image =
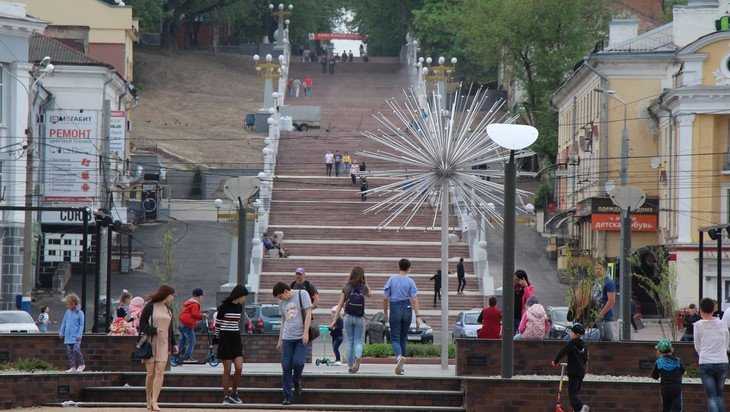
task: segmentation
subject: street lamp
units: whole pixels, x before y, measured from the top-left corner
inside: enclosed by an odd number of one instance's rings
[[[455,71],[455,67],[458,62],[457,57],[452,57],[447,64],[447,60],[443,55],[437,58],[438,65],[432,66],[433,60],[431,57],[426,58],[426,64],[430,67],[425,67],[423,71],[426,81],[435,86],[438,94],[443,101],[442,106],[446,109],[448,108],[447,99],[447,85],[452,76]]]
[[[265,55],[263,63],[261,58],[257,53],[253,57],[257,73],[264,78],[264,110],[273,107],[273,102],[271,97],[273,92],[273,81],[279,79],[285,66],[282,65],[283,60],[279,59],[279,63],[275,63],[271,54]],[[279,58],[283,58],[282,54]]]
[[[214,200],[214,204],[216,209],[216,221],[218,224],[219,220],[219,213],[221,208],[223,204],[223,200],[219,198],[218,198]]]
[[[286,43],[285,38],[284,24],[289,25],[288,17],[290,16],[293,9],[293,3],[286,6],[282,3],[278,4],[276,8],[272,2],[269,6],[273,16],[277,18],[278,25],[277,30],[279,34],[279,38],[275,40],[280,44]]]
[[[502,281],[503,319],[502,348],[501,352],[502,378],[511,378],[513,374],[514,298],[514,286],[513,281],[514,271],[516,218],[515,213],[516,183],[515,151],[526,149],[536,141],[539,133],[534,127],[525,125],[507,124],[492,124],[487,127],[487,132],[492,141],[501,147],[510,150],[509,159],[504,172],[504,207],[503,214],[504,218],[503,241],[503,276]]]

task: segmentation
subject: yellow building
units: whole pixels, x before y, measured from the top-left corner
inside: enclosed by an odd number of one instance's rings
[[[26,4],[28,13],[49,23],[46,34],[61,40],[70,45],[79,49],[93,59],[110,64],[128,81],[133,81],[133,48],[138,36],[139,23],[132,15],[132,7],[118,5],[115,0],[13,0]]]
[[[715,21],[726,13],[717,0],[690,0],[686,6],[674,6],[672,22],[639,35],[637,22],[630,20],[614,20],[611,25],[608,46],[588,56],[554,95],[553,104],[559,112],[559,165],[556,192],[559,209],[565,217],[562,229],[569,240],[565,249],[576,249],[590,255],[612,258],[618,256],[619,234],[606,212],[612,212],[605,192],[612,186],[620,186],[621,140],[626,102],[629,140],[628,183],[644,190],[649,200],[644,210],[634,217],[632,244],[634,249],[647,245],[665,245],[678,274],[677,300],[680,305],[698,302],[701,281],[704,296],[715,298],[717,293],[716,248],[704,256],[703,279],[699,279],[698,246],[700,228],[730,222],[730,50],[730,32],[716,32]],[[730,289],[730,267],[724,267],[722,284],[724,304]]]

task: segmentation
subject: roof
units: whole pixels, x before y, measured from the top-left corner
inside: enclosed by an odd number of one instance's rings
[[[113,66],[92,59],[83,53],[71,47],[56,39],[40,34],[33,34],[30,39],[29,48],[29,61],[34,62],[38,62],[48,55],[51,59],[51,62],[56,65],[80,65],[103,66],[113,69]]]
[[[678,49],[673,40],[673,25],[671,22],[641,34],[624,42],[618,44],[611,48],[606,48],[598,53],[614,53],[639,52],[643,53],[648,52],[671,52]]]

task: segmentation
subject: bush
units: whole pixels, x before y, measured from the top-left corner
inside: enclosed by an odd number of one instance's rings
[[[431,344],[408,344],[406,350],[406,357],[429,358],[436,358],[440,357],[440,346]],[[373,357],[378,358],[393,357],[394,353],[391,344],[382,343],[378,344],[367,344],[364,346],[363,355],[365,357]],[[456,352],[455,345],[449,343],[449,358],[454,359]]]
[[[13,363],[4,363],[0,364],[0,370],[6,371],[11,370],[27,372],[42,371],[52,371],[57,369],[49,363],[43,360],[35,358],[22,358]]]

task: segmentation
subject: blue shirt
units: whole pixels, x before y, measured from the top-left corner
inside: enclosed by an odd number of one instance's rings
[[[399,302],[408,300],[416,297],[418,291],[415,283],[412,278],[404,275],[394,275],[389,278],[384,287],[384,295],[388,298],[390,302]]]
[[[616,293],[616,286],[614,281],[608,277],[606,277],[604,283],[602,290],[601,297],[601,304],[602,306],[606,304],[608,300],[608,293]],[[608,321],[614,321],[614,313],[613,309],[608,310],[605,315],[603,320]]]
[[[59,329],[59,336],[64,337],[64,344],[74,344],[80,341],[84,331],[85,319],[83,311],[82,311],[77,307],[74,309],[67,309],[65,313]]]

